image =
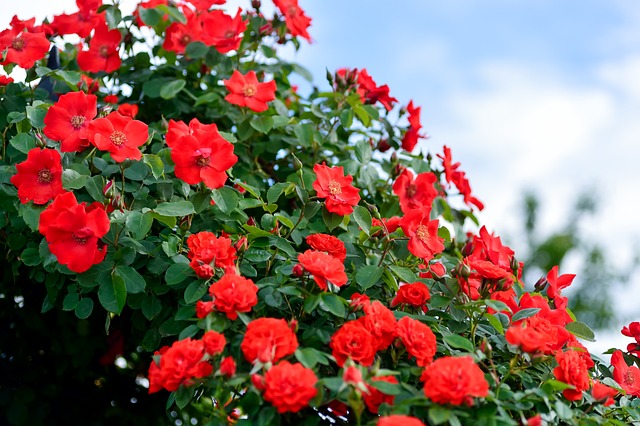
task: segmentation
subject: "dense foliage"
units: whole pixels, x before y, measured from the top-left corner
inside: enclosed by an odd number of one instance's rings
[[[640,323],[632,323],[622,331],[632,339],[626,351],[612,350],[612,367],[590,355],[578,339],[593,340],[591,329],[573,316],[561,291],[574,279],[553,266],[529,293],[522,283],[523,265],[499,238],[477,223],[474,213],[484,208],[448,147],[431,147],[422,129],[418,105],[400,106],[386,85],[378,85],[366,69],[342,69],[327,73],[328,89],[297,93],[295,78],[312,79],[305,69],[278,56],[278,46],[308,40],[310,20],[295,0],[275,0],[275,16],[262,15],[260,1],[253,1],[251,10],[228,12],[223,0],[145,1],[128,17],[117,6],[97,0],[77,0],[78,11],[41,24],[14,18],[11,28],[0,33],[1,64],[8,73],[16,66],[28,70],[24,83],[1,78],[0,246],[6,263],[0,284],[0,316],[9,332],[0,341],[0,405],[10,423],[153,424],[356,424],[403,425],[640,424]]]

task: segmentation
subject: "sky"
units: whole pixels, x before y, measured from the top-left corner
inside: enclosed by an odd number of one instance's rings
[[[480,220],[517,250],[522,246],[522,217],[521,202],[524,191],[533,190],[541,197],[540,229],[547,234],[562,227],[579,193],[586,190],[597,195],[601,207],[583,230],[589,239],[603,243],[617,266],[629,262],[640,245],[640,223],[637,219],[640,203],[636,166],[640,153],[640,9],[634,0],[562,0],[494,0],[474,1],[382,0],[299,0],[300,5],[313,20],[310,32],[314,43],[303,42],[299,52],[287,51],[286,56],[310,69],[319,83],[324,79],[325,71],[345,67],[366,68],[378,84],[388,84],[392,95],[405,105],[411,100],[422,107],[422,123],[430,138],[420,143],[420,149],[439,152],[445,144],[451,148],[454,160],[461,162],[476,196],[486,204]],[[590,347],[595,353],[629,341],[616,331],[632,320],[640,320],[640,278],[636,278],[617,295],[616,308],[622,317],[615,333],[597,333],[598,342]],[[0,28],[5,28],[14,13],[25,20],[37,13],[37,19],[76,9],[73,0],[32,0],[21,2],[0,0]],[[231,8],[247,7],[248,1],[230,1]],[[272,9],[269,0],[262,0],[267,15]],[[570,264],[562,267],[561,273],[574,273]],[[130,0],[121,1],[125,10],[135,3]]]

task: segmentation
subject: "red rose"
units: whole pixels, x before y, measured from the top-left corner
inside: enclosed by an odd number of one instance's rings
[[[27,155],[27,160],[16,165],[17,173],[9,179],[18,189],[18,196],[21,203],[25,204],[32,200],[34,204],[45,204],[60,194],[66,192],[62,186],[62,170],[61,157],[57,150],[49,149],[44,149],[34,148],[29,151]]]
[[[228,356],[223,359],[220,364],[219,370],[220,374],[221,374],[226,377],[229,378],[235,375],[236,371],[236,364],[234,360],[231,356]]]
[[[164,41],[162,46],[165,50],[174,52],[178,54],[184,54],[187,46],[189,44],[196,41],[202,41],[202,23],[198,16],[189,8],[181,8],[187,21],[186,24],[179,22],[174,22],[167,28]]]
[[[351,175],[345,176],[342,166],[336,167],[329,167],[325,165],[315,164],[314,171],[316,175],[316,179],[313,183],[313,187],[316,191],[319,198],[324,198],[327,211],[343,216],[353,213],[353,207],[357,205],[360,200],[359,190],[351,185],[353,178]]]
[[[106,254],[106,248],[100,240],[110,230],[110,222],[102,204],[96,202],[87,207],[85,203],[78,204],[74,194],[70,192],[66,192],[57,196],[52,204],[47,207],[41,214],[39,224],[39,232],[44,235],[50,250],[56,257],[59,263],[65,265],[71,270],[79,273],[87,271],[92,265],[102,262]]]
[[[279,413],[292,412],[297,412],[308,406],[309,402],[317,393],[316,385],[317,378],[312,370],[298,363],[292,364],[287,361],[283,361],[268,370],[264,377],[265,388],[264,395],[264,399],[269,402],[276,408]]]
[[[388,85],[378,86],[377,85],[368,73],[366,69],[363,69],[358,72],[357,80],[358,86],[358,92],[366,103],[373,104],[380,102],[388,111],[392,109],[393,103],[397,102],[397,99],[390,96]]]
[[[576,401],[582,399],[582,392],[590,388],[590,379],[587,365],[578,352],[570,350],[565,352],[558,352],[555,357],[558,365],[553,371],[555,378],[559,381],[572,385],[576,389],[567,389],[563,390],[563,396],[570,401]]]
[[[193,379],[201,378],[210,375],[213,369],[210,363],[203,360],[205,356],[204,345],[203,341],[188,338],[180,341],[174,342],[172,346],[161,355],[159,366],[152,361],[149,372],[149,377],[150,383],[149,392],[152,393],[163,388],[169,391],[174,391],[178,389],[180,385],[188,386],[192,384]]]
[[[396,336],[396,320],[394,314],[379,301],[374,301],[370,304],[365,304],[363,308],[366,315],[358,320],[371,334],[374,339],[374,350],[379,351],[385,349],[392,343]]]
[[[344,243],[336,237],[326,234],[318,233],[320,234],[313,234],[306,237],[307,244],[317,251],[325,252],[343,262],[345,261],[347,255]]]
[[[233,274],[225,274],[221,279],[210,286],[209,291],[214,300],[214,306],[217,311],[225,313],[229,319],[234,320],[238,317],[237,312],[250,312],[252,307],[256,305],[258,301],[257,295],[258,287],[254,284],[252,280]]]
[[[433,172],[429,172],[418,174],[416,178],[409,169],[404,169],[393,184],[393,190],[394,194],[398,195],[401,209],[405,214],[412,210],[426,207],[430,209],[434,200],[438,194],[434,185],[438,179]]]
[[[227,179],[227,170],[237,163],[238,158],[234,153],[234,146],[220,135],[216,128],[209,127],[205,130],[198,130],[182,135],[176,140],[170,140],[181,132],[167,133],[167,142],[171,149],[171,158],[175,164],[174,175],[188,184],[196,184],[203,182],[208,188],[215,189],[224,186]]]
[[[318,285],[323,291],[327,291],[328,287],[327,282],[329,282],[337,287],[344,286],[347,282],[347,277],[345,271],[344,264],[336,258],[323,252],[311,250],[308,250],[298,256],[298,260],[304,269],[311,274]]]
[[[166,138],[167,145],[171,148],[179,147],[178,142],[181,137],[188,135],[202,137],[217,137],[219,134],[218,129],[216,124],[202,124],[197,118],[193,118],[188,125],[182,121],[174,121],[173,119],[169,120]]]
[[[405,316],[400,319],[397,324],[397,333],[410,355],[416,358],[416,361],[419,366],[425,366],[431,363],[436,352],[436,338],[430,327],[415,319]]]
[[[285,23],[288,31],[293,37],[300,36],[311,42],[311,38],[307,30],[311,24],[311,20],[299,6],[298,4],[298,0],[274,0],[275,5],[285,17]]]
[[[640,398],[640,369],[635,366],[628,366],[621,351],[617,350],[612,354],[611,361],[611,365],[614,367],[613,374],[614,379],[628,395],[632,395]]]
[[[94,120],[90,123],[87,133],[89,139],[94,146],[103,151],[108,151],[111,155],[112,159],[117,162],[122,162],[128,159],[135,160],[140,160],[142,157],[139,147],[146,143],[149,137],[147,125],[140,121],[134,120],[130,117],[121,115],[119,112],[112,112],[108,116]]]
[[[463,404],[471,405],[473,397],[484,397],[488,395],[489,385],[484,376],[483,372],[474,362],[470,356],[458,357],[447,356],[438,359],[427,366],[422,374],[421,379],[424,383],[424,391],[426,396],[433,401],[439,404],[446,404],[459,405]]]
[[[119,105],[117,109],[117,110],[121,115],[126,116],[133,118],[138,114],[138,105],[134,104],[124,103],[120,105]]]
[[[200,300],[196,302],[196,316],[201,319],[206,317],[207,315],[213,311],[213,306],[214,302],[210,301],[204,302]]]
[[[6,52],[6,56],[4,60],[0,60],[0,65],[16,64],[24,69],[28,69],[34,66],[35,62],[45,57],[50,48],[50,42],[43,33],[24,32],[21,28],[15,26],[0,32],[0,52]]]
[[[121,60],[118,51],[122,39],[122,35],[118,29],[109,30],[105,23],[97,28],[89,44],[89,50],[84,50],[78,53],[77,62],[81,70],[88,72],[98,72],[102,71],[110,73],[119,69],[121,64]]]
[[[238,49],[242,40],[242,36],[247,27],[239,10],[234,18],[226,14],[221,10],[214,10],[201,14],[200,19],[203,31],[201,35],[203,41],[206,45],[215,47],[218,52],[224,54]]]
[[[438,237],[438,227],[439,223],[437,219],[430,220],[430,207],[422,207],[424,208],[412,210],[405,214],[401,221],[401,227],[406,236],[410,238],[408,245],[409,250],[414,256],[429,260],[436,254],[444,251],[443,238]]]
[[[70,92],[61,96],[56,103],[49,108],[44,118],[44,122],[45,126],[43,130],[45,136],[55,141],[61,142],[60,148],[62,152],[68,152],[81,151],[89,145],[87,133],[88,126],[91,121],[97,114],[97,96],[93,95],[88,95],[83,92]]]
[[[375,340],[371,333],[358,321],[356,320],[344,323],[331,337],[330,346],[332,349],[332,353],[338,365],[342,367],[348,358],[365,366],[372,366],[375,355]]]
[[[428,288],[424,283],[416,282],[416,283],[400,285],[396,296],[391,303],[391,307],[403,304],[408,304],[412,306],[426,310],[426,303],[430,298],[430,293]]]
[[[602,403],[605,406],[613,405],[615,402],[613,398],[618,394],[617,390],[605,385],[598,381],[594,381],[592,391],[592,395],[595,400]]]
[[[223,80],[225,86],[230,93],[224,99],[230,103],[242,107],[246,107],[256,112],[262,112],[268,109],[267,103],[273,101],[275,98],[276,84],[274,80],[264,83],[259,82],[254,71],[250,71],[244,76],[238,71],[236,69],[229,80]]]
[[[512,325],[508,328],[505,334],[506,341],[511,344],[520,347],[523,352],[532,353],[539,352],[545,354],[552,354],[561,349],[570,337],[570,333],[562,326],[555,325],[539,315],[534,315],[518,324]]]
[[[420,121],[420,117],[421,107],[414,107],[412,99],[407,106],[407,110],[409,114],[408,120],[410,125],[403,138],[402,143],[402,148],[407,151],[412,152],[420,138],[424,138],[424,136],[419,134],[422,127]]]
[[[392,406],[395,399],[395,395],[388,395],[383,393],[374,387],[372,386],[368,386],[368,392],[363,394],[363,398],[366,406],[369,411],[375,414],[379,413],[378,412],[379,406],[383,403],[385,403]],[[373,377],[370,381],[383,381],[389,383],[396,384],[398,383],[397,379],[393,376],[381,376],[379,377]]]
[[[233,266],[236,259],[236,252],[230,239],[226,237],[217,237],[211,232],[204,231],[190,235],[187,240],[187,245],[189,249],[188,257],[191,261],[192,268],[199,265],[197,261],[208,265],[212,263],[215,267],[224,268]]]
[[[297,337],[285,320],[272,318],[259,318],[249,323],[241,345],[241,349],[247,361],[251,363],[258,361],[264,364],[269,362],[274,363],[283,358],[294,353],[298,346]]]
[[[344,370],[343,375],[343,381],[348,384],[358,387],[364,383],[361,371],[358,367],[350,366]]]
[[[389,416],[381,417],[378,422],[376,426],[425,426],[423,422],[418,419],[414,417],[403,415],[391,415]]]
[[[226,340],[223,334],[213,331],[207,331],[204,335],[202,339],[204,345],[204,349],[205,353],[213,356],[222,353],[226,344]]]

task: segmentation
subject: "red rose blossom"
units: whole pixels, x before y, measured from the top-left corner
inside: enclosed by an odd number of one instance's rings
[[[110,73],[119,69],[121,64],[121,60],[118,52],[122,38],[121,32],[117,29],[108,30],[108,26],[104,25],[97,28],[93,37],[90,42],[88,50],[84,50],[78,53],[77,61],[79,66],[83,71],[96,73],[102,71]]]
[[[219,371],[220,374],[228,378],[234,376],[236,372],[236,364],[234,360],[231,356],[227,356],[220,362]]]
[[[45,204],[60,194],[66,192],[62,186],[62,170],[61,157],[57,150],[49,149],[45,149],[33,148],[28,152],[26,161],[16,164],[17,173],[9,179],[18,189],[18,196],[21,203],[25,204],[32,200],[34,204]]]
[[[417,144],[419,139],[425,137],[419,134],[422,127],[420,121],[420,117],[421,107],[416,107],[413,105],[413,101],[410,101],[407,107],[407,110],[409,114],[409,118],[408,118],[410,126],[406,132],[403,138],[402,143],[402,148],[411,153]]]
[[[325,252],[343,262],[346,260],[347,252],[344,243],[336,237],[326,234],[319,233],[307,236],[306,239],[307,244],[315,250]]]
[[[298,346],[297,337],[285,320],[272,318],[259,318],[249,322],[241,345],[241,349],[247,361],[251,363],[258,361],[264,364],[269,362],[274,363],[285,357],[294,353]]]
[[[236,69],[229,80],[223,80],[225,86],[230,93],[224,99],[230,103],[242,107],[246,107],[256,112],[262,112],[268,109],[267,103],[273,101],[275,98],[276,84],[274,80],[264,83],[259,82],[254,71],[249,71],[245,76],[238,71]]]
[[[590,379],[587,365],[578,352],[570,350],[565,352],[558,352],[555,357],[558,365],[553,371],[555,378],[559,381],[572,385],[576,389],[566,389],[562,392],[564,397],[571,401],[581,400],[583,391],[588,390],[590,386]]]
[[[298,0],[274,0],[274,3],[285,17],[285,23],[288,31],[293,37],[300,36],[311,42],[311,38],[307,30],[311,24],[311,20],[299,6],[298,4]]]
[[[120,105],[119,105],[117,109],[117,110],[121,115],[126,116],[133,118],[138,114],[139,107],[135,104],[124,103]]]
[[[104,118],[93,120],[90,124],[87,132],[89,139],[94,146],[103,151],[108,151],[111,155],[112,159],[117,162],[122,162],[126,160],[140,160],[142,156],[141,152],[138,148],[144,144],[149,139],[148,127],[144,122],[134,120],[130,117],[124,116],[117,112],[112,112]]]
[[[390,416],[381,417],[376,425],[377,426],[425,426],[423,422],[418,419],[414,417],[403,415],[388,415]]]
[[[484,376],[483,372],[474,362],[470,356],[459,357],[447,356],[438,359],[427,366],[423,372],[421,379],[424,383],[424,391],[426,396],[436,403],[442,404],[463,405],[461,404],[471,405],[473,397],[484,397],[488,395],[489,385]]]
[[[417,308],[424,309],[426,310],[426,304],[430,297],[430,293],[426,284],[419,282],[409,284],[404,284],[399,287],[396,297],[391,301],[391,308],[400,305],[407,304]]]
[[[616,350],[612,355],[611,360],[611,364],[613,367],[613,378],[625,391],[629,395],[640,397],[640,369],[635,366],[628,366],[624,358],[622,351]]]
[[[308,250],[298,256],[298,260],[304,269],[311,274],[319,287],[324,291],[328,291],[328,286],[327,282],[329,282],[337,287],[344,286],[347,282],[347,277],[343,263],[334,257],[323,252],[312,250]]]
[[[57,196],[52,204],[43,211],[40,217],[39,230],[44,236],[49,245],[49,249],[56,257],[59,263],[65,265],[71,270],[78,273],[87,271],[92,265],[102,262],[106,254],[106,248],[100,240],[109,231],[110,222],[102,204],[96,202],[87,207],[86,203],[78,204],[74,194],[70,192],[66,192]]]
[[[188,257],[191,261],[190,265],[194,269],[202,264],[208,265],[212,264],[216,267],[225,269],[233,266],[236,259],[236,251],[230,239],[226,237],[218,237],[211,232],[205,231],[190,235],[187,239],[187,245],[189,249]],[[205,277],[200,277],[207,279],[213,275]]]
[[[200,300],[196,302],[196,316],[201,319],[206,317],[209,313],[213,312],[213,306],[214,302],[210,301],[204,302]]]
[[[97,96],[93,95],[88,95],[83,92],[71,92],[61,96],[56,103],[49,108],[44,118],[44,135],[53,140],[61,142],[60,148],[62,152],[68,152],[81,151],[89,145],[87,133],[88,126],[91,121],[97,114]]]
[[[287,361],[283,361],[268,370],[264,377],[264,399],[269,402],[276,408],[279,413],[292,412],[297,412],[308,406],[309,402],[317,393],[316,385],[317,378],[312,370],[298,363],[291,364]]]
[[[351,185],[353,177],[344,175],[343,167],[329,167],[323,164],[315,164],[314,171],[316,175],[316,179],[313,183],[313,187],[316,191],[319,198],[324,198],[327,211],[343,216],[353,213],[353,207],[357,205],[360,200],[359,190]]]
[[[384,350],[392,343],[396,336],[396,320],[394,314],[380,302],[376,300],[369,304],[364,304],[363,309],[366,315],[357,320],[371,333],[374,340],[374,350],[379,351]]]
[[[398,195],[401,209],[405,214],[414,209],[427,208],[431,208],[434,200],[438,194],[434,185],[438,179],[433,172],[420,173],[415,178],[412,172],[408,169],[404,169],[400,175],[396,179],[392,187],[394,194]]]
[[[202,340],[194,340],[189,338],[172,343],[174,344],[160,356],[159,365],[152,361],[149,371],[149,394],[164,388],[169,391],[176,391],[181,385],[185,386],[189,386],[193,383],[194,379],[202,378],[211,374],[213,370],[212,366],[205,358],[204,344]]]
[[[6,56],[3,62],[1,59],[3,55],[0,55],[0,65],[15,64],[25,69],[28,69],[34,66],[35,62],[45,57],[50,48],[50,42],[43,33],[24,32],[19,26],[4,30],[0,34],[0,52],[6,52]]]
[[[214,306],[217,311],[225,313],[229,319],[234,320],[238,317],[238,312],[250,312],[252,307],[256,305],[258,301],[257,294],[258,288],[252,280],[233,274],[226,273],[219,281],[212,284],[209,288],[209,292],[214,299]]]
[[[338,366],[342,367],[348,358],[365,366],[372,366],[375,355],[375,340],[371,334],[359,321],[349,321],[344,324],[335,332],[331,338],[330,345],[332,349],[332,353],[337,362]]]
[[[203,336],[202,340],[204,347],[204,352],[212,356],[217,355],[222,353],[226,344],[226,340],[223,334],[211,330],[206,332]]]
[[[238,49],[242,40],[242,36],[247,27],[246,21],[244,22],[241,14],[242,10],[238,9],[236,16],[232,18],[221,10],[215,10],[204,13],[199,17],[203,28],[201,36],[202,40],[206,45],[215,47],[219,53],[224,54]]]
[[[415,319],[405,316],[398,321],[396,331],[407,351],[411,356],[415,357],[418,366],[425,366],[431,363],[436,352],[436,338],[430,327]]]
[[[431,259],[436,254],[444,251],[443,238],[438,237],[438,227],[439,223],[437,219],[430,220],[430,208],[425,207],[421,209],[412,210],[405,214],[401,221],[401,226],[406,236],[410,238],[408,245],[409,251],[415,256],[427,260]]]

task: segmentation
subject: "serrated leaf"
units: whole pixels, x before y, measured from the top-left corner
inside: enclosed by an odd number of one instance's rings
[[[193,276],[192,269],[188,264],[182,263],[177,263],[170,265],[165,272],[165,278],[167,285],[172,285],[179,284],[190,276]]]
[[[90,316],[92,312],[94,307],[94,303],[92,299],[85,297],[79,301],[75,308],[75,314],[77,318],[81,319],[85,319]]]
[[[338,317],[343,318],[345,317],[346,311],[343,299],[338,296],[334,294],[328,293],[324,293],[321,295],[320,304],[321,308],[326,311],[329,312]]]
[[[448,345],[457,349],[462,349],[468,352],[473,353],[475,352],[475,348],[470,340],[462,336],[454,334],[452,334],[443,337],[444,342],[448,344]]]
[[[123,279],[128,293],[132,293],[132,294],[144,292],[146,286],[146,282],[143,276],[139,274],[136,270],[131,267],[127,266],[118,265],[115,269],[115,273]]]
[[[565,325],[566,329],[577,337],[586,340],[590,342],[595,342],[595,335],[592,329],[587,325],[581,322],[572,322]]]
[[[164,163],[158,155],[152,154],[143,154],[143,162],[148,165],[151,169],[154,178],[159,179],[164,173]]]
[[[372,218],[370,213],[366,207],[360,206],[355,206],[352,216],[361,229],[369,236],[371,231]]]
[[[528,318],[536,314],[540,311],[540,308],[526,308],[520,310],[513,315],[511,319],[511,323],[514,323],[520,320]]]
[[[207,291],[209,287],[206,281],[198,280],[191,283],[186,289],[184,295],[184,299],[185,303],[189,304],[193,304],[202,298]]]
[[[374,285],[379,281],[382,276],[384,272],[384,268],[373,265],[366,265],[366,266],[359,268],[356,274],[355,279],[357,284],[361,291],[365,291]]]
[[[188,201],[179,201],[175,202],[165,202],[158,205],[153,211],[162,216],[176,217],[180,217],[195,213],[195,209],[192,203]]]
[[[107,311],[120,314],[125,305],[127,292],[124,280],[116,274],[111,274],[111,280],[103,283],[98,290],[98,297],[101,304]]]
[[[186,85],[186,80],[174,80],[165,84],[160,90],[160,97],[167,100],[175,97]]]
[[[132,211],[127,217],[125,223],[126,229],[130,232],[132,237],[136,240],[142,240],[146,235],[152,227],[153,221],[151,214],[147,213],[142,213],[138,211]]]
[[[223,187],[212,190],[212,198],[216,206],[224,213],[228,214],[232,212],[238,205],[239,198],[237,193],[234,189],[227,187]]]

